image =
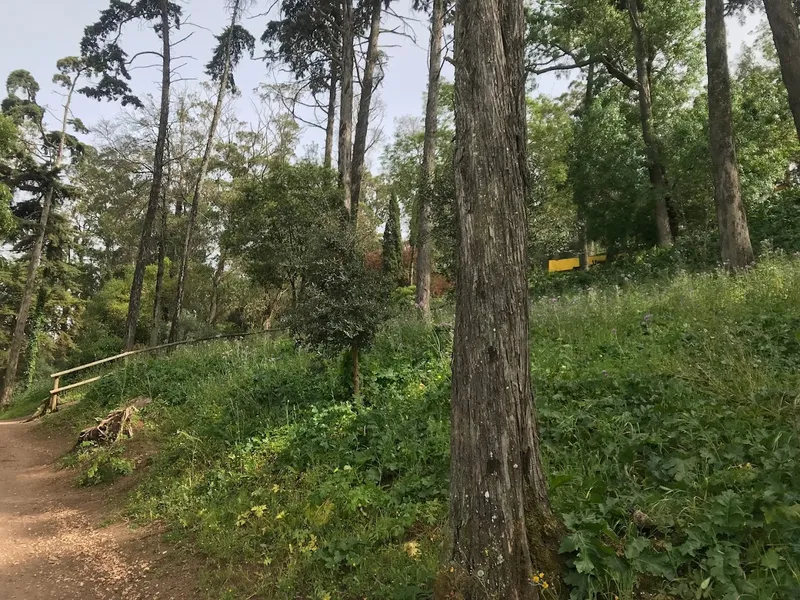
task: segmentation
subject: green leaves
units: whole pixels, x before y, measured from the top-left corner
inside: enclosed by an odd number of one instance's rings
[[[771,570],[775,570],[779,569],[782,565],[782,559],[779,553],[774,549],[770,549],[763,555],[760,561],[760,565],[766,568]]]
[[[160,35],[161,29],[162,4],[160,0],[135,0],[131,3],[120,0],[110,0],[109,7],[101,12],[98,21],[86,27],[81,42],[81,56],[87,67],[102,76],[96,85],[81,88],[79,92],[91,98],[99,100],[120,100],[123,106],[130,105],[139,108],[143,107],[141,100],[133,94],[128,82],[131,78],[129,67],[133,61],[119,44],[120,34],[125,25],[138,20],[151,22],[155,32]],[[176,29],[180,27],[181,5],[169,1],[167,7],[168,19]]]
[[[236,88],[233,71],[246,53],[252,58],[255,50],[255,38],[241,25],[228,26],[219,36],[215,36],[218,42],[214,50],[211,61],[206,65],[206,73],[215,81],[221,80],[227,62],[229,63],[228,84],[230,91],[235,92]]]

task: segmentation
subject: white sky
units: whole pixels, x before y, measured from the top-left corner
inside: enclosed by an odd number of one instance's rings
[[[108,0],[28,0],[15,3],[13,10],[6,10],[0,23],[0,83],[12,70],[20,68],[30,70],[43,88],[38,100],[57,113],[61,102],[51,81],[57,59],[77,54],[84,27],[96,20],[100,11],[108,6]],[[427,80],[427,54],[428,32],[424,17],[410,10],[410,0],[398,0],[392,5],[398,13],[408,17],[407,34],[416,37],[416,42],[406,36],[382,35],[382,48],[389,58],[380,96],[386,112],[383,121],[386,141],[392,135],[395,119],[408,115],[421,115],[424,92]],[[198,27],[187,26],[175,37],[194,32],[191,38],[174,51],[176,55],[193,55],[181,72],[181,76],[204,81],[203,67],[209,59],[215,41],[211,35],[220,31],[227,20],[224,0],[176,0],[183,4],[185,16]],[[251,92],[260,82],[274,82],[274,75],[268,74],[264,62],[247,60],[236,73],[237,83],[243,94],[239,108],[242,119],[247,119],[252,101],[258,98]],[[74,103],[72,112],[90,128],[100,119],[113,117],[121,108],[115,103],[99,102],[80,96]],[[749,17],[744,23],[729,19],[729,39],[733,63],[744,41],[749,41],[761,18],[757,15]],[[130,54],[159,44],[152,29],[130,24],[121,43]],[[142,70],[135,73],[131,88],[140,96],[158,93],[158,70]],[[567,81],[548,74],[539,80],[538,93],[558,95],[566,89]],[[246,18],[243,24],[259,39],[269,16]],[[303,132],[301,145],[322,142],[323,132],[311,129]],[[259,0],[252,13],[264,12],[273,0]],[[383,26],[389,30],[401,24],[395,19],[387,19]],[[445,69],[445,75],[452,78],[452,72]]]

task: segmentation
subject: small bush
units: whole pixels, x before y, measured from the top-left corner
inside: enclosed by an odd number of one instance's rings
[[[108,447],[99,446],[85,441],[80,447],[66,457],[62,463],[65,467],[82,470],[76,483],[81,486],[90,486],[113,482],[119,478],[131,474],[134,469],[134,461],[123,457],[124,449],[120,444]]]

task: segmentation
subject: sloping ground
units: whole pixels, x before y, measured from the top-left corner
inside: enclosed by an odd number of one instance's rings
[[[0,421],[0,597],[4,600],[89,600],[107,598],[135,600],[139,599],[190,600],[200,597],[196,591],[195,574],[191,560],[177,556],[181,552],[163,542],[156,528],[130,529],[124,522],[103,527],[111,515],[109,505],[114,501],[123,501],[113,486],[98,490],[79,489],[74,486],[74,472],[54,470],[54,462],[71,447],[71,442],[52,433],[49,438],[33,424]]]
[[[779,257],[734,278],[721,273],[675,275],[645,284],[605,285],[535,301],[531,307],[531,352],[543,454],[554,508],[569,529],[562,545],[573,600],[676,600],[686,598],[768,600],[800,598],[800,337],[800,260]],[[91,387],[74,407],[47,418],[48,423],[68,422],[77,429],[142,395],[154,400],[142,412],[142,431],[127,448],[144,439],[159,448],[139,481],[128,511],[142,522],[164,522],[172,533],[217,562],[209,598],[285,600],[429,600],[447,533],[450,367],[449,336],[406,318],[390,322],[362,358],[362,397],[354,402],[347,386],[348,364],[298,347],[289,340],[253,340],[178,351],[168,357],[131,361]],[[120,532],[114,540],[124,565],[135,565],[123,578],[137,594],[163,562],[155,562],[144,579]],[[25,506],[32,520],[44,511]],[[0,561],[0,578],[9,573],[4,559]],[[104,491],[132,483],[126,477]]]

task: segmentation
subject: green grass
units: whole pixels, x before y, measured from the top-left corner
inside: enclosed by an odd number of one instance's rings
[[[14,395],[12,404],[0,411],[0,420],[13,420],[31,416],[48,397],[52,382],[51,378],[46,380],[38,381],[26,389],[17,390]]]
[[[570,530],[562,546],[574,599],[695,598],[764,600],[800,597],[800,284],[800,261],[773,259],[736,278],[722,274],[684,275],[644,284],[608,285],[537,301],[532,307],[532,362],[544,456],[554,506]],[[227,598],[259,594],[274,599],[428,598],[445,535],[448,485],[449,405],[449,340],[417,323],[391,322],[364,358],[363,399],[354,403],[346,397],[346,373],[340,360],[300,350],[287,340],[226,343],[176,352],[170,358],[133,361],[89,389],[79,406],[52,418],[84,423],[131,398],[144,394],[156,399],[144,412],[149,434],[162,448],[132,500],[131,513],[141,520],[159,519],[225,567],[216,577]]]

